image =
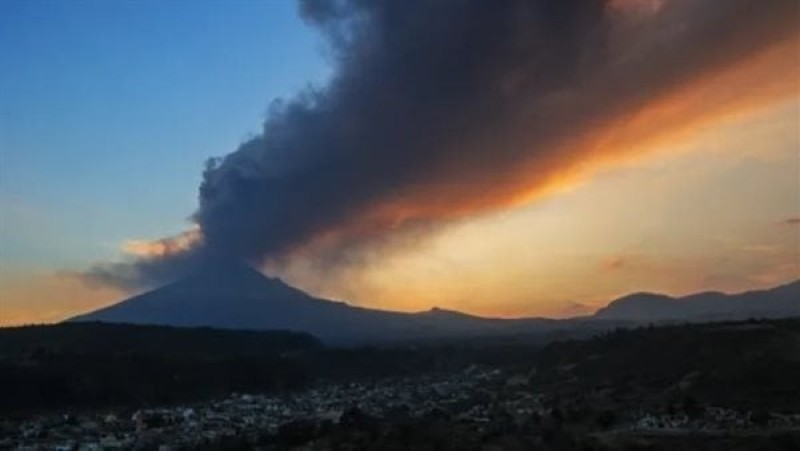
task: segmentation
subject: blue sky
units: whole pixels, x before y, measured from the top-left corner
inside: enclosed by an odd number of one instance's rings
[[[116,255],[120,242],[130,238],[157,237],[185,229],[183,219],[193,212],[203,162],[208,157],[226,154],[250,134],[257,132],[271,98],[290,96],[310,83],[323,83],[329,70],[320,37],[297,16],[295,1],[87,1],[0,1],[0,120],[0,209],[3,213],[0,234],[0,266],[60,268],[84,264]]]

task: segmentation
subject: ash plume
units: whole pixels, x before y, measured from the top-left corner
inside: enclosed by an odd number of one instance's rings
[[[335,70],[329,84],[273,105],[260,133],[231,153],[208,161],[199,190],[199,207],[192,217],[201,236],[189,246],[160,246],[173,252],[144,255],[123,263],[99,265],[89,273],[93,278],[129,287],[154,286],[203,265],[230,259],[258,262],[281,259],[300,251],[321,259],[365,247],[410,230],[427,230],[457,219],[531,201],[571,177],[579,177],[590,166],[643,151],[636,144],[685,127],[687,123],[786,92],[786,75],[777,68],[761,86],[745,81],[727,95],[701,105],[681,105],[685,97],[770,51],[790,45],[796,51],[798,4],[795,0],[491,0],[307,0],[300,2],[300,15],[326,38]],[[664,116],[664,107],[678,103],[678,114]]]

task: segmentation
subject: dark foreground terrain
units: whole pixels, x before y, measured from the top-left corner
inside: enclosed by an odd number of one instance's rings
[[[533,449],[800,449],[800,319],[790,319],[616,330],[590,338],[542,342],[542,337],[454,340],[391,347],[339,349],[325,348],[311,336],[285,332],[242,332],[94,324],[70,324],[0,330],[0,449],[253,449],[522,450]]]

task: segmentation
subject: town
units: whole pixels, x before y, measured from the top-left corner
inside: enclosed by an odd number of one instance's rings
[[[0,449],[39,450],[157,449],[162,450],[195,449],[269,448],[303,443],[320,435],[324,428],[344,425],[350,428],[360,428],[359,422],[391,423],[395,421],[429,419],[457,423],[479,434],[499,429],[536,434],[565,416],[546,393],[537,393],[526,374],[508,374],[500,369],[472,366],[456,374],[436,374],[362,382],[323,384],[293,393],[275,394],[233,394],[220,400],[174,406],[125,411],[108,410],[103,412],[50,414],[21,421],[0,420]],[[724,408],[704,407],[699,414],[634,412],[601,425],[603,434],[637,434],[726,433],[771,430],[800,431],[800,414],[773,414],[760,418],[751,412],[742,412]]]

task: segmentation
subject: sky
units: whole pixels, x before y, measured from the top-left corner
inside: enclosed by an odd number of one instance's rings
[[[0,92],[3,172],[0,193],[3,209],[2,265],[14,268],[68,268],[112,256],[122,241],[133,236],[154,236],[182,229],[192,209],[205,159],[228,151],[259,129],[271,99],[288,96],[310,83],[324,81],[329,71],[317,37],[301,23],[291,2],[191,2],[125,1],[114,4],[93,0],[82,2],[2,2],[0,29],[3,71],[0,75]]]
[[[316,174],[308,163],[283,156],[274,136],[307,151],[303,158],[338,163],[337,154],[320,153],[310,135],[332,147],[351,139],[355,149],[393,148],[372,135],[386,124],[372,117],[384,114],[403,126],[396,141],[403,152],[424,146],[419,126],[399,108],[353,113],[354,98],[378,99],[385,92],[368,84],[371,79],[396,81],[386,70],[414,77],[413,64],[378,58],[351,43],[329,45],[339,23],[309,2],[302,18],[295,3],[285,1],[0,2],[0,7],[0,113],[0,325],[54,321],[113,302],[146,288],[95,275],[110,265],[152,265],[154,248],[164,250],[164,238],[199,229],[203,245],[191,239],[174,254],[193,258],[222,243],[255,251],[264,270],[315,294],[372,307],[413,311],[439,306],[488,316],[566,316],[589,313],[617,296],[636,291],[654,291],[677,295],[709,290],[732,292],[773,286],[800,278],[800,97],[796,80],[799,55],[797,32],[764,39],[763,48],[748,52],[711,45],[703,61],[731,54],[716,65],[676,60],[694,69],[676,73],[668,84],[634,65],[601,65],[596,77],[566,88],[581,95],[564,106],[550,92],[532,88],[503,72],[502,89],[516,89],[513,106],[492,96],[463,99],[457,89],[441,99],[468,111],[494,108],[501,120],[497,125],[476,114],[443,121],[457,136],[437,134],[438,158],[400,166],[407,172],[379,172],[395,154],[387,153],[356,167],[376,171],[380,178],[346,174],[353,187],[330,175],[342,193],[323,184],[308,186],[296,174]],[[309,196],[321,196],[331,207],[296,214],[306,223],[321,224],[300,235],[268,240],[275,212],[290,211],[285,203],[298,189]],[[259,168],[266,160],[266,181],[285,164],[279,201],[249,195],[231,182],[246,168]],[[627,22],[620,32],[639,33],[640,17],[658,17],[666,1],[610,1]],[[562,133],[529,135],[513,123],[526,121],[525,103],[558,118]],[[307,125],[306,115],[330,121],[319,109],[371,123],[370,134],[355,127],[350,135],[327,134],[347,127]],[[451,81],[426,72],[412,82],[408,112],[431,110],[425,83]],[[599,95],[622,70],[643,86],[644,100],[617,86],[614,99]],[[512,148],[520,141],[542,143],[543,150],[503,154],[494,147]],[[200,185],[238,193],[233,200],[197,194]],[[660,25],[692,20],[703,11],[677,11]],[[749,25],[753,42],[777,19],[766,15],[763,24]],[[298,93],[320,92],[321,101],[292,103]],[[235,153],[204,174],[205,160]],[[601,127],[565,128],[572,121],[599,122]],[[502,175],[502,179],[474,171],[473,158],[484,168]],[[402,45],[419,45],[406,35],[386,38]],[[221,220],[242,211],[248,212],[238,224]],[[460,35],[453,31],[442,38],[459,44]],[[640,50],[619,46],[620,57]],[[573,103],[594,116],[575,115]],[[318,199],[299,197],[296,202],[311,205]],[[273,103],[274,99],[289,99],[288,108]]]

